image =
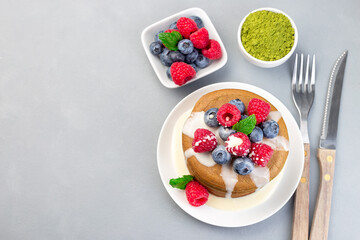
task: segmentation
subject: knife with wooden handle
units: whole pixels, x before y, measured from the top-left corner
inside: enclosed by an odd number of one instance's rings
[[[326,240],[328,236],[328,232],[330,215],[332,191],[334,172],[336,149],[336,142],[341,95],[341,94],[348,51],[345,51],[337,60],[334,66],[330,77],[325,108],[324,119],[322,129],[322,134],[320,138],[320,142],[318,152],[318,156],[320,171],[320,184],[315,208],[310,235],[310,240]]]

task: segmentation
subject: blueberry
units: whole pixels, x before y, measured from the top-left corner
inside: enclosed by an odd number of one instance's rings
[[[193,52],[194,48],[193,43],[188,39],[183,39],[178,42],[178,48],[181,53],[185,54],[185,55],[190,53]]]
[[[158,56],[160,56],[160,60],[163,65],[170,67],[173,62],[170,57],[170,55],[171,51],[166,48],[165,48],[161,54]]]
[[[162,42],[159,38],[159,34],[165,32],[163,31],[159,31],[155,36],[154,38],[155,42],[158,42],[162,44]]]
[[[194,68],[197,73],[198,71],[198,67],[193,63],[189,64]]]
[[[190,53],[187,55],[186,54],[185,62],[190,64],[191,63],[195,62],[195,61],[198,57],[199,53],[197,52],[199,51],[194,48],[194,50]]]
[[[172,79],[170,71],[170,67],[169,67],[166,72],[167,76],[171,81]]]
[[[245,111],[245,106],[243,102],[239,99],[234,99],[232,100],[228,103],[235,105],[241,113],[242,115]]]
[[[252,172],[254,168],[254,163],[251,161],[252,160],[246,157],[242,157],[244,158],[239,158],[235,159],[233,164],[233,168],[235,172],[241,175],[247,175]]]
[[[204,115],[204,121],[207,126],[212,127],[218,127],[220,125],[217,119],[217,116],[218,108],[212,108],[208,110],[207,110]]]
[[[206,57],[201,54],[198,54],[198,58],[196,59],[195,64],[200,68],[205,68],[210,64],[210,60]]]
[[[258,142],[262,141],[263,137],[263,132],[261,128],[256,126],[255,127],[251,133],[250,132],[249,138],[251,142]]]
[[[242,114],[241,116],[241,120],[245,119],[249,116],[248,115]]]
[[[269,120],[267,121],[262,123],[261,127],[263,131],[263,133],[266,138],[273,138],[277,136],[279,132],[279,126],[277,122],[273,120]]]
[[[231,159],[231,155],[230,153],[226,151],[225,146],[221,145],[219,145],[213,150],[212,155],[212,157],[215,162],[219,164],[224,164],[228,163]]]
[[[178,29],[176,23],[177,25],[177,21],[173,22],[169,27],[169,29]]]
[[[155,42],[153,42],[151,43],[149,48],[151,53],[156,56],[157,56],[163,51],[163,47],[161,43]]]
[[[170,54],[170,58],[172,61],[173,62],[184,62],[185,60],[185,56],[178,51],[171,51]]]
[[[224,127],[225,126],[220,126],[219,131],[219,135],[222,140],[226,141],[228,137],[232,134],[236,133],[236,131],[230,128]]]
[[[199,29],[204,27],[204,26],[203,22],[201,18],[197,16],[189,16],[191,17],[188,17],[196,22],[197,26]]]

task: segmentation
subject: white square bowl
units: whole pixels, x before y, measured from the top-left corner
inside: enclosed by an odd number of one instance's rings
[[[222,57],[218,60],[213,60],[211,64],[207,67],[203,69],[199,69],[195,77],[182,86],[195,81],[205,76],[218,70],[226,64],[227,60],[227,53],[224,45],[220,37],[206,12],[199,8],[190,8],[163,19],[151,25],[144,29],[141,35],[142,43],[147,56],[153,68],[161,83],[166,87],[171,88],[175,88],[180,87],[168,78],[166,74],[167,67],[161,64],[159,57],[152,55],[149,49],[150,44],[154,41],[155,34],[162,30],[167,30],[170,24],[176,21],[181,17],[197,16],[201,18],[203,22],[206,29],[208,30],[210,39],[214,39],[218,41],[221,47],[222,51]]]

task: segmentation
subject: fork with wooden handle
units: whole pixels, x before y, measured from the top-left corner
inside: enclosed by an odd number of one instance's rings
[[[310,156],[310,147],[307,124],[308,116],[310,110],[314,99],[315,91],[315,54],[313,57],[311,72],[311,79],[309,82],[310,62],[310,58],[308,54],[305,73],[305,77],[303,80],[303,54],[301,54],[300,60],[299,77],[297,77],[298,59],[298,55],[296,54],[293,73],[292,84],[292,94],[294,102],[300,114],[300,129],[304,143],[304,166],[302,175],[295,195],[293,221],[292,240],[308,240],[309,230],[309,178]]]

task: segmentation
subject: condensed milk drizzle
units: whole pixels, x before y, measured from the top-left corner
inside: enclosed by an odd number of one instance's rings
[[[285,137],[281,136],[276,136],[276,137],[271,139],[267,138],[264,137],[262,141],[261,142],[270,146],[273,150],[282,151],[289,151],[289,143],[287,139]],[[268,120],[273,120],[277,122],[282,118],[281,113],[278,111],[272,111],[268,114],[267,119]]]
[[[196,153],[193,149],[194,148],[190,148],[185,151],[185,158],[186,160],[192,156],[195,156],[198,161],[205,166],[210,167],[211,167],[217,164],[216,163],[213,159],[211,153],[211,152],[200,153]]]
[[[194,138],[194,133],[198,128],[202,128],[207,129],[214,133],[217,139],[218,144],[224,145],[226,143],[220,138],[219,133],[219,128],[215,128],[207,126],[204,121],[204,118],[205,112],[203,111],[199,112],[192,112],[190,116],[186,121],[183,128],[183,134],[184,134],[191,138]]]
[[[282,116],[280,112],[278,111],[271,111],[268,115],[266,120],[273,120],[277,122],[281,119]]]
[[[259,189],[266,185],[269,182],[270,176],[269,168],[267,167],[263,167],[255,166],[254,170],[249,174],[249,175],[253,182],[256,186]]]
[[[226,187],[226,191],[227,191],[225,195],[226,198],[231,198],[232,193],[235,186],[238,181],[238,176],[236,172],[232,169],[232,165],[228,164],[224,164],[223,166],[222,164],[222,168],[220,176],[223,178],[224,183]]]

